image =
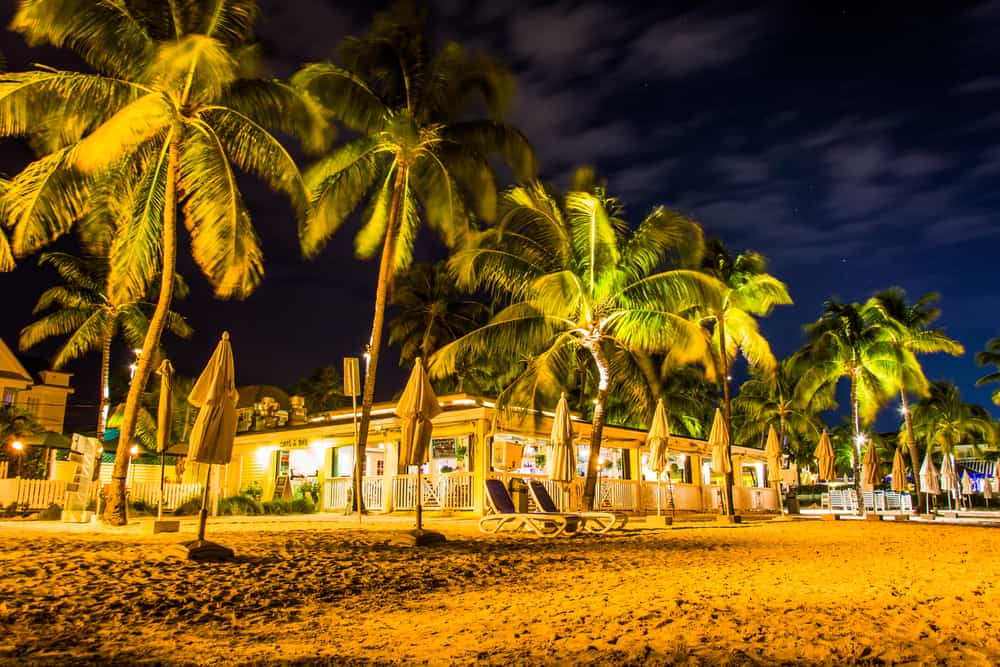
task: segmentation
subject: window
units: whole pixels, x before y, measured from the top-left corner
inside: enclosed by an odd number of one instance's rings
[[[14,390],[10,388],[4,387],[2,393],[3,404],[8,405],[12,404],[14,400],[15,394]]]

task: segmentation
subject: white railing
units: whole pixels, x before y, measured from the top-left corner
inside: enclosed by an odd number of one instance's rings
[[[349,493],[353,486],[353,479],[346,477],[339,477],[325,480],[322,498],[323,503],[322,507],[325,511],[346,509],[348,502]],[[383,476],[364,476],[362,480],[362,496],[365,508],[373,510],[380,510],[384,509]]]
[[[185,484],[173,483],[164,483],[164,510],[173,510],[185,502],[193,498],[201,498],[203,491],[203,486],[199,483],[189,483]],[[129,499],[134,502],[141,501],[151,506],[158,507],[160,495],[160,482],[143,482],[141,483],[133,483],[128,490]]]
[[[457,472],[440,474],[422,475],[421,504],[424,509],[451,510],[474,510],[473,485],[474,474],[470,472]],[[394,506],[399,509],[416,509],[417,475],[397,475],[393,480],[393,494]]]
[[[30,509],[46,509],[53,503],[64,506],[68,482],[60,480],[42,480],[14,478],[0,480],[0,505],[7,507],[14,503],[20,506],[25,506]]]
[[[637,511],[640,507],[640,493],[639,488],[640,484],[638,480],[628,480],[603,478],[596,481],[594,504],[593,509],[597,510],[620,511]],[[574,483],[577,498],[582,498],[585,482],[584,478],[578,478]]]
[[[733,487],[734,499],[734,504],[737,510],[746,511],[756,511],[777,510],[777,504],[775,492],[773,488],[760,487]]]

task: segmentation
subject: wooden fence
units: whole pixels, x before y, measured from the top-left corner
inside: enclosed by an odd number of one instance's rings
[[[0,480],[0,506],[7,507],[13,503],[32,510],[46,509],[53,503],[65,508],[68,482],[61,480],[41,480],[13,478]],[[164,487],[164,509],[172,510],[191,498],[200,497],[202,492],[202,484],[182,484],[166,483]],[[141,500],[154,507],[159,501],[159,482],[154,483],[138,483],[132,485],[126,490],[130,500]],[[100,486],[94,483],[89,500],[95,503]]]

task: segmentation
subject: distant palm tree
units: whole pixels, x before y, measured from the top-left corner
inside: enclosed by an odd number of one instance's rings
[[[904,352],[913,354],[914,358],[900,365],[901,370],[920,369],[920,364],[914,355],[943,352],[957,357],[965,352],[963,346],[946,335],[943,330],[929,328],[940,316],[941,310],[933,305],[941,296],[936,293],[927,293],[911,304],[906,302],[906,293],[902,288],[894,287],[874,294],[870,303],[895,324],[895,339]],[[928,390],[922,371],[918,377],[911,377],[907,373],[900,378],[898,384],[901,400],[901,411],[904,419],[905,435],[915,482],[917,498],[926,503],[926,497],[920,495],[919,476],[920,461],[915,439],[907,391]]]
[[[316,369],[309,375],[301,379],[287,391],[292,395],[301,395],[305,400],[306,408],[311,412],[319,412],[348,407],[351,405],[351,398],[344,393],[344,382],[341,372],[334,366],[326,365]]]
[[[869,440],[862,432],[862,425],[868,425],[897,386],[897,379],[904,374],[900,367],[906,360],[895,342],[894,330],[883,318],[874,316],[872,310],[859,303],[847,303],[831,300],[826,302],[823,317],[805,327],[808,338],[806,345],[796,353],[794,362],[800,370],[800,378],[796,387],[797,399],[808,408],[818,404],[832,405],[838,381],[847,376],[850,385],[851,420],[855,454],[853,464],[856,492],[861,499],[861,464],[862,444]],[[919,369],[910,369],[911,377],[917,377]]]
[[[981,386],[1000,383],[1000,335],[987,342],[985,350],[977,353],[975,358],[977,365],[984,366],[992,365],[996,367],[996,371],[987,374],[976,381],[976,386]],[[995,404],[1000,405],[1000,388],[997,388],[992,395],[992,400]]]
[[[496,185],[490,155],[500,154],[521,178],[535,174],[534,156],[522,134],[499,120],[512,87],[509,72],[491,59],[468,55],[454,42],[435,52],[428,33],[426,15],[411,3],[396,3],[389,12],[378,13],[367,36],[346,38],[339,50],[346,67],[327,63],[306,65],[293,79],[293,83],[329,110],[341,122],[360,136],[337,148],[307,171],[306,176],[314,213],[299,231],[304,254],[314,257],[365,197],[369,198],[363,226],[355,239],[356,255],[366,260],[381,252],[357,447],[357,461],[363,461],[382,343],[385,310],[394,276],[412,263],[414,242],[421,223],[429,225],[449,247],[457,246],[477,216],[488,221],[495,215]],[[476,103],[490,111],[491,119],[469,119],[469,111],[479,108]]]
[[[525,360],[525,369],[503,396],[503,403],[530,408],[551,407],[574,379],[578,353],[589,359],[597,375],[588,465],[583,498],[584,507],[592,506],[609,390],[614,380],[611,358],[619,351],[631,349],[667,355],[676,363],[700,361],[711,366],[710,342],[706,330],[683,314],[718,298],[723,287],[716,279],[694,270],[670,269],[670,257],[696,261],[702,250],[701,229],[693,222],[665,208],[657,206],[633,232],[619,217],[619,206],[598,187],[591,192],[571,192],[561,201],[536,184],[508,191],[498,225],[475,236],[467,246],[453,256],[449,266],[459,285],[468,289],[486,288],[487,293],[511,302],[486,325],[441,348],[431,359],[430,375],[440,377],[454,372],[458,359],[496,357]]]
[[[400,366],[411,366],[417,356],[427,359],[439,348],[487,322],[491,315],[489,307],[478,301],[464,297],[448,273],[446,262],[415,265],[397,281],[390,303],[403,309],[389,321],[389,344],[400,343]]]
[[[14,176],[3,199],[3,213],[13,230],[12,245],[16,255],[32,252],[66,232],[84,214],[92,191],[112,189],[130,195],[121,205],[132,213],[114,238],[109,284],[142,295],[159,279],[159,295],[141,348],[156,349],[167,321],[175,282],[177,204],[182,204],[196,262],[222,298],[247,296],[263,278],[262,252],[235,176],[236,168],[251,173],[290,197],[295,214],[304,222],[309,204],[306,190],[292,157],[266,127],[299,134],[309,149],[321,150],[330,136],[320,114],[288,85],[255,77],[252,34],[257,5],[246,0],[191,1],[162,3],[70,2],[63,0],[23,0],[10,26],[32,43],[71,48],[95,74],[44,68],[0,75],[0,136],[49,134],[39,145],[55,149]],[[105,519],[118,526],[126,522],[125,483],[129,448],[144,388],[153,369],[153,355],[142,356],[128,394]]]
[[[995,444],[997,437],[996,427],[989,415],[982,407],[962,401],[958,388],[949,382],[937,381],[931,384],[927,396],[916,403],[913,407],[913,425],[916,435],[926,443],[929,448],[937,448],[943,455],[954,455],[956,446],[964,444],[970,445],[977,454],[981,454],[980,444]]]
[[[720,370],[718,376],[723,388],[723,413],[728,431],[732,433],[730,386],[730,370],[738,353],[742,352],[750,366],[765,375],[773,375],[777,364],[768,342],[760,332],[755,317],[767,316],[775,306],[792,303],[785,284],[767,272],[766,259],[759,253],[748,251],[732,259],[719,241],[711,242],[702,264],[703,270],[719,279],[726,287],[718,301],[707,305],[704,321],[712,323],[717,362]],[[729,472],[725,474],[724,495],[725,514],[735,514],[732,496],[733,478],[731,455],[731,445],[727,445],[724,455],[727,459]]]
[[[109,393],[111,345],[116,334],[121,333],[130,349],[142,346],[149,325],[146,304],[134,300],[123,303],[115,303],[109,293],[107,280],[110,267],[106,259],[77,257],[64,253],[50,252],[41,254],[39,264],[52,266],[65,284],[50,288],[41,295],[33,311],[35,315],[50,311],[21,330],[19,344],[21,350],[26,350],[49,338],[68,336],[51,361],[53,368],[60,369],[66,364],[95,350],[101,350],[101,365],[97,430],[99,436],[103,434],[109,405]],[[182,316],[171,310],[167,316],[166,329],[179,337],[188,338],[193,332]],[[182,299],[187,293],[187,287],[178,274],[174,292]]]

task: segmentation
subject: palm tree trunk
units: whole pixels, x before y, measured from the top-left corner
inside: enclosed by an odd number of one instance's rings
[[[915,491],[917,498],[918,512],[922,513],[926,512],[926,499],[920,494],[919,470],[920,466],[919,457],[916,445],[907,393],[901,389],[901,398],[904,415],[904,419],[907,435],[909,453],[914,479]]]
[[[725,466],[728,471],[724,476],[724,487],[723,491],[724,505],[724,514],[730,516],[736,515],[733,498],[734,475],[731,451],[732,428],[731,423],[731,401],[729,383],[729,368],[725,342],[726,338],[725,327],[725,313],[717,313],[716,318],[719,330],[719,349],[722,368],[722,379],[724,402],[724,419],[729,439],[724,447]]]
[[[393,270],[395,243],[398,227],[400,206],[408,170],[407,165],[400,165],[397,172],[389,209],[389,215],[380,262],[372,327],[369,345],[369,357],[363,390],[358,439],[355,455],[355,465],[360,467],[364,461],[372,407],[374,402],[376,375],[381,343],[385,311]],[[359,511],[364,511],[359,475],[355,474],[354,487],[355,508]]]
[[[107,329],[105,330],[102,342],[102,350],[100,384],[100,396],[98,409],[97,432],[99,440],[103,440],[103,436],[106,426],[107,413],[109,408],[110,401],[109,394],[110,372],[110,358],[112,341],[114,332],[113,326],[113,317],[108,323]]]
[[[592,422],[592,427],[590,441],[590,449],[582,501],[582,511],[588,511],[593,508],[596,491],[596,483],[601,446],[606,415],[606,401],[608,393],[608,362],[603,352],[600,348],[600,342],[596,341],[587,346],[597,364],[600,378]]]
[[[860,432],[859,411],[857,401],[857,391],[856,382],[857,369],[852,367],[850,377],[851,406],[852,414],[852,422],[854,434],[854,452],[853,461],[854,483],[858,504],[859,513],[865,515],[865,507],[863,495],[861,487],[861,453]]]
[[[176,251],[176,184],[179,147],[176,135],[169,141],[162,227],[162,271],[160,277],[160,288],[157,303],[143,342],[144,354],[140,355],[136,371],[129,388],[123,416],[110,488],[104,515],[105,521],[113,525],[124,525],[127,521],[125,486],[129,462],[129,452],[143,393],[153,369],[153,363],[171,304],[175,275]]]

